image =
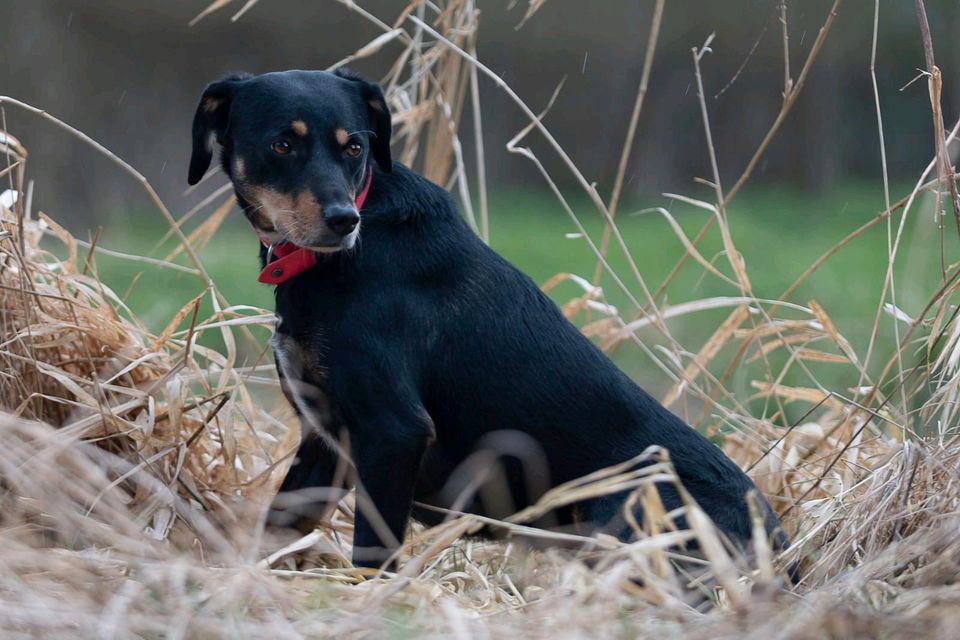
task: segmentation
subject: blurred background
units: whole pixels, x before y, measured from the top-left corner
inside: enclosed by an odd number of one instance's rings
[[[231,17],[246,4],[238,1],[190,25],[210,1],[108,0],[5,0],[0,5],[0,92],[41,108],[86,132],[145,174],[175,214],[182,214],[213,191],[213,185],[185,193],[192,115],[205,84],[229,72],[328,67],[380,33],[368,22],[336,1],[260,0],[235,23]],[[704,212],[680,205],[661,194],[674,191],[711,201],[713,192],[693,179],[710,176],[690,49],[716,34],[702,67],[721,176],[728,187],[737,178],[779,112],[784,90],[783,41],[777,0],[688,0],[667,3],[647,96],[626,178],[621,227],[644,277],[656,286],[669,272],[683,249],[662,217],[628,213],[657,206],[668,207],[691,236],[706,220]],[[803,269],[846,234],[883,209],[882,175],[870,70],[874,2],[850,0],[841,4],[836,22],[796,104],[744,190],[730,207],[731,231],[750,268],[757,296],[776,298]],[[549,0],[519,29],[527,3],[499,0],[481,2],[478,56],[537,112],[546,105],[559,82],[566,81],[545,123],[605,198],[610,192],[640,76],[653,7],[652,0],[601,2]],[[150,252],[166,227],[137,183],[86,146],[36,117],[6,108],[5,124],[29,149],[28,177],[36,181],[33,204],[82,238],[104,226],[101,245],[133,253]],[[504,144],[527,123],[522,113],[492,82],[481,76],[480,87],[491,209],[491,244],[542,283],[561,270],[592,276],[595,260],[582,239],[568,237],[575,229],[529,160],[507,153]],[[913,82],[925,65],[913,1],[881,0],[876,64],[893,198],[904,196],[934,154],[927,82]],[[879,226],[845,250],[796,295],[819,299],[863,346],[886,269],[887,232]],[[236,213],[204,250],[204,260],[232,301],[271,305],[269,288],[254,285],[256,243]],[[960,4],[955,0],[926,0],[937,60],[944,74],[943,112],[949,128],[956,121],[960,92],[956,71],[960,64]],[[788,5],[791,76],[796,80],[833,0],[795,0]],[[939,277],[937,256],[928,248],[938,241],[932,214],[910,218],[917,231],[904,247],[905,281]],[[129,298],[145,321],[163,322],[183,301],[140,286]],[[703,279],[700,268],[680,273],[667,295],[669,302],[731,292]],[[377,54],[350,66],[373,79],[384,76],[402,48],[395,40]],[[102,277],[122,293],[141,270],[139,265],[100,258]],[[196,280],[165,272],[150,283],[195,296]],[[535,134],[528,139],[561,184],[570,178]],[[399,15],[406,3],[372,0],[362,6],[386,20]],[[598,215],[570,193],[591,234],[601,232]],[[461,137],[467,158],[474,152],[468,100]],[[707,259],[715,258],[723,247],[709,237],[702,248]],[[911,299],[909,286],[898,301],[906,313],[924,301]],[[703,330],[680,322],[677,334],[701,337]],[[703,315],[703,327],[714,326],[718,316]],[[626,268],[622,256],[612,256],[615,266]]]
[[[245,3],[237,2],[188,27],[209,0],[6,0],[0,4],[0,38],[4,53],[0,73],[1,92],[46,110],[86,132],[138,168],[172,202],[183,192],[189,149],[189,124],[199,95],[205,84],[229,72],[327,67],[378,35],[376,28],[338,3],[307,0],[261,0],[234,23],[229,19]],[[717,33],[703,67],[722,175],[734,179],[769,127],[783,100],[783,52],[777,0],[691,0],[667,3],[656,58],[627,183],[630,193],[657,193],[688,188],[692,176],[709,174],[689,49]],[[548,0],[529,23],[517,30],[527,4],[497,0],[481,2],[479,57],[520,93],[535,111],[544,106],[560,80],[567,80],[546,122],[587,176],[609,192],[640,74],[653,5],[650,0],[585,3],[577,0]],[[842,3],[834,29],[784,130],[767,153],[753,181],[826,191],[847,180],[876,180],[880,170],[869,73],[873,2],[857,0]],[[900,91],[924,65],[913,1],[882,0],[877,69],[883,104],[891,177],[907,178],[928,161],[932,143],[926,83],[918,82]],[[40,208],[85,221],[129,211],[141,193],[59,132],[30,118],[8,113],[8,125],[38,158],[31,174],[40,183],[56,179],[57,189],[40,189],[35,196]],[[525,122],[523,115],[489,81],[481,80],[489,181],[493,187],[544,189],[529,162],[506,154],[503,145]],[[954,114],[960,88],[949,72],[960,64],[960,5],[954,0],[926,1],[938,61],[945,74],[945,114]],[[792,72],[795,79],[833,0],[802,0],[788,3]],[[402,46],[394,41],[379,55],[353,65],[371,78],[381,78]],[[397,16],[405,2],[373,0],[362,5],[377,16]]]

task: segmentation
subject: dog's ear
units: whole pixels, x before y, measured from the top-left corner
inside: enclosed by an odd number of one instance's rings
[[[392,132],[392,122],[391,115],[380,87],[374,83],[365,83],[365,101],[368,107],[375,134],[371,144],[371,150],[381,170],[387,173],[392,172],[392,161],[390,144]]]
[[[198,183],[208,169],[212,159],[212,139],[215,135],[219,143],[227,130],[230,102],[243,81],[252,76],[248,74],[235,74],[208,85],[202,95],[194,117],[192,131],[192,152],[187,183],[194,185]]]
[[[392,172],[392,162],[390,146],[392,131],[391,114],[387,106],[385,98],[379,85],[365,80],[353,72],[345,68],[339,68],[334,73],[338,76],[356,83],[368,110],[374,133],[371,139],[371,151],[380,168],[387,173]]]

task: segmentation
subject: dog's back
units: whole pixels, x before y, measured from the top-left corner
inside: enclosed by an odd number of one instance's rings
[[[534,501],[547,488],[631,459],[655,444],[666,448],[686,489],[729,537],[740,543],[750,540],[751,524],[745,495],[755,486],[740,469],[713,444],[642,390],[570,322],[534,282],[482,243],[461,218],[448,194],[399,165],[382,180],[383,200],[366,212],[361,261],[366,276],[379,282],[389,273],[391,290],[404,292],[404,324],[420,328],[414,339],[421,348],[404,356],[418,372],[420,397],[436,429],[436,442],[428,454],[418,497],[451,505],[475,479],[478,468],[492,475],[472,507],[494,517],[504,517]],[[575,515],[622,538],[631,532],[622,516],[623,492],[555,513],[556,524],[569,524]],[[662,483],[659,491],[668,511],[682,505],[674,487]],[[769,532],[780,526],[775,516],[764,502]],[[786,540],[780,532],[774,542],[783,547]],[[460,466],[474,455],[476,464]],[[505,479],[508,492],[496,487]]]

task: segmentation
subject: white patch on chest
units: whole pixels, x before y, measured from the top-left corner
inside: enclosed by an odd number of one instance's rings
[[[309,431],[327,436],[332,426],[329,399],[323,388],[312,382],[313,379],[322,384],[325,373],[319,362],[319,354],[312,353],[292,337],[279,331],[280,321],[278,320],[278,329],[270,339],[270,344],[275,354],[280,372],[284,379],[289,396],[299,411],[302,434]]]

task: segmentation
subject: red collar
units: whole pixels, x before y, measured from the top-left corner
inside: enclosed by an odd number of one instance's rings
[[[290,279],[317,264],[317,257],[315,252],[288,242],[273,244],[263,231],[252,225],[254,230],[261,242],[268,250],[267,264],[261,271],[258,278],[259,282],[267,284],[277,285]],[[372,181],[372,168],[368,168],[366,179],[363,187],[355,199],[355,207],[360,211],[369,191]]]

